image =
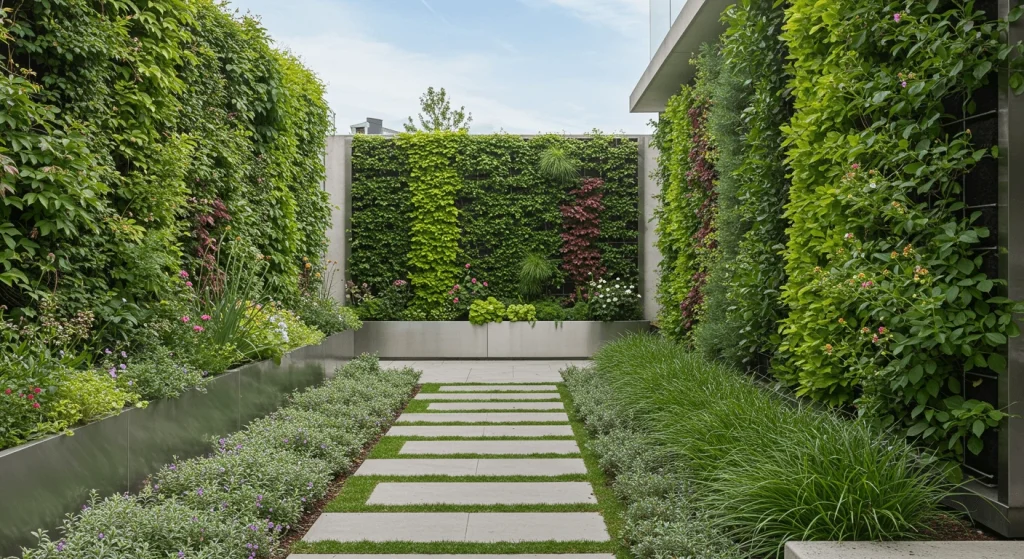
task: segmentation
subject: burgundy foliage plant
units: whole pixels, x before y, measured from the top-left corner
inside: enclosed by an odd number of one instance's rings
[[[601,254],[596,245],[600,232],[600,215],[604,208],[602,203],[604,182],[601,178],[589,178],[583,180],[581,186],[569,192],[575,199],[571,205],[563,205],[561,209],[564,231],[561,235],[563,242],[561,249],[563,256],[562,267],[576,285],[582,285],[591,280],[600,278],[606,270],[601,264]]]

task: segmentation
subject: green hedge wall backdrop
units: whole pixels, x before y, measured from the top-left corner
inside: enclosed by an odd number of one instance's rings
[[[168,295],[175,271],[213,265],[212,250],[226,234],[239,239],[236,245],[268,257],[270,265],[266,280],[277,298],[296,298],[302,257],[319,264],[331,209],[321,186],[324,172],[322,156],[330,122],[321,83],[291,55],[275,50],[257,20],[233,17],[215,0],[157,0],[92,2],[78,0],[21,3],[3,14],[4,102],[0,114],[0,304],[32,315],[34,300],[55,291],[64,313],[93,310],[105,336],[127,337],[131,326],[146,318],[148,305]]]
[[[697,81],[671,100],[658,128],[663,185],[659,244],[665,259],[659,286],[662,331],[717,358],[769,371],[800,394],[854,411],[883,426],[897,425],[909,436],[952,456],[980,453],[985,435],[1006,416],[991,404],[965,397],[964,372],[1006,373],[1006,339],[1019,333],[986,254],[997,223],[966,207],[964,184],[975,184],[975,190],[994,187],[974,180],[979,164],[987,170],[996,154],[994,131],[979,124],[977,135],[959,121],[987,102],[977,92],[995,79],[997,67],[1014,64],[1010,84],[1018,91],[1024,83],[1010,54],[1020,46],[1002,44],[1007,24],[973,3],[794,0],[786,4],[764,0],[743,0],[723,14],[727,32],[697,59]],[[707,258],[704,207],[719,202],[712,225],[720,254]],[[716,167],[712,194],[706,188],[708,163]]]
[[[562,216],[558,207],[569,200],[568,190],[542,177],[536,169],[542,151],[557,145],[580,164],[581,175],[605,179],[605,192],[599,246],[608,277],[619,277],[636,283],[638,276],[638,150],[635,140],[597,134],[584,139],[549,135],[526,138],[508,134],[480,135],[435,133],[400,136],[394,139],[356,135],[353,144],[353,166],[350,277],[358,283],[366,282],[379,291],[396,279],[412,279],[417,290],[417,273],[429,261],[439,275],[454,281],[462,264],[471,263],[476,276],[489,282],[492,294],[513,300],[518,294],[520,263],[527,254],[536,253],[560,262]],[[449,207],[435,209],[425,216],[420,191],[427,179]],[[426,239],[422,233],[427,222],[444,227],[444,234],[434,238],[433,244],[419,245],[409,239]],[[425,176],[420,165],[444,154],[452,168],[437,167]],[[444,297],[451,285],[431,284],[416,297]],[[565,281],[560,294],[570,293],[574,287]],[[453,216],[458,230],[450,227]]]

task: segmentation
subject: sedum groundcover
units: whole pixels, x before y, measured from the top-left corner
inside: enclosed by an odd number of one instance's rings
[[[602,467],[616,475],[616,492],[628,503],[626,537],[637,557],[751,557],[780,556],[787,540],[889,540],[917,538],[942,515],[938,504],[953,488],[903,440],[875,430],[867,422],[851,420],[798,403],[760,387],[741,373],[707,360],[670,341],[652,335],[636,335],[608,345],[596,355],[591,370],[569,370],[564,374],[580,415],[597,437],[594,448],[602,457]]]
[[[387,428],[394,414],[405,405],[420,374],[408,368],[381,370],[376,356],[363,356],[346,365],[322,386],[293,394],[281,410],[250,423],[245,429],[225,437],[213,438],[211,454],[166,465],[135,495],[93,496],[80,513],[68,516],[57,540],[40,531],[38,546],[23,550],[22,559],[67,558],[90,559],[124,557],[151,559],[174,557],[185,559],[256,559],[270,556],[279,541],[314,503],[322,499],[336,476],[349,470],[364,448]]]

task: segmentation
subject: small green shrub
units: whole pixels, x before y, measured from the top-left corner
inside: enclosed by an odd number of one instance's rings
[[[541,152],[538,162],[538,170],[541,175],[560,185],[567,185],[579,178],[578,163],[571,158],[564,150],[558,147],[550,147]]]
[[[591,320],[591,305],[583,300],[575,303],[571,308],[566,309],[566,320],[575,321],[584,321]]]
[[[205,380],[200,370],[179,360],[170,349],[157,343],[143,345],[131,354],[125,351],[107,353],[101,361],[101,369],[108,371],[114,368],[119,385],[139,394],[141,398],[150,400],[176,397],[186,390],[203,386]]]
[[[537,315],[535,306],[530,304],[512,304],[507,307],[507,317],[510,322],[519,322],[521,321],[533,323],[537,321]]]
[[[363,295],[362,302],[356,309],[360,319],[376,321],[395,320],[402,320],[413,295],[407,281],[399,279],[393,281],[377,296],[372,296],[367,293]]]
[[[476,300],[472,302],[469,312],[469,321],[475,325],[481,325],[492,322],[499,323],[503,321],[505,314],[505,305],[493,297],[489,297],[485,300]]]
[[[566,318],[566,311],[558,303],[550,301],[542,301],[540,302],[534,303],[537,319],[541,321],[564,321]]]
[[[529,300],[541,295],[554,276],[557,270],[555,264],[546,257],[531,253],[525,257],[520,265],[519,276],[519,293],[524,297]]]
[[[117,377],[118,369],[112,368],[107,371],[68,371],[64,373],[60,387],[57,391],[58,398],[71,402],[78,408],[80,415],[80,421],[89,421],[120,412],[126,406],[141,399],[138,394],[124,390],[118,386]]]
[[[628,285],[619,278],[612,281],[602,279],[590,282],[590,288],[589,311],[592,319],[604,321],[635,320],[641,317],[641,309],[640,305],[641,295],[635,291],[635,285]]]
[[[326,335],[332,334],[349,330],[358,330],[362,324],[356,311],[352,308],[343,306],[333,299],[327,296],[311,295],[298,298],[294,306],[294,311],[304,323],[317,329]]]

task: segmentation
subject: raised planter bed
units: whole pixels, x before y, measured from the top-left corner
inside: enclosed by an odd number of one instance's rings
[[[648,331],[651,323],[644,321],[602,322],[590,321],[539,321],[532,325],[525,322],[504,322],[476,326],[466,322],[377,321],[364,323],[364,327],[355,333],[354,348],[356,354],[375,353],[386,359],[585,359],[591,357],[601,345],[628,333]]]
[[[79,510],[93,489],[104,495],[138,489],[144,479],[175,457],[188,458],[207,451],[209,437],[236,431],[249,422],[278,408],[288,394],[295,390],[319,384],[342,363],[353,355],[353,332],[344,332],[330,337],[320,345],[302,348],[284,356],[279,365],[269,361],[247,364],[218,376],[207,384],[205,392],[190,390],[178,398],[152,402],[145,408],[127,410],[120,414],[75,429],[73,436],[55,435],[0,452],[0,556],[15,554],[20,546],[35,542],[31,532],[41,528],[51,530],[59,525],[65,514]]]

